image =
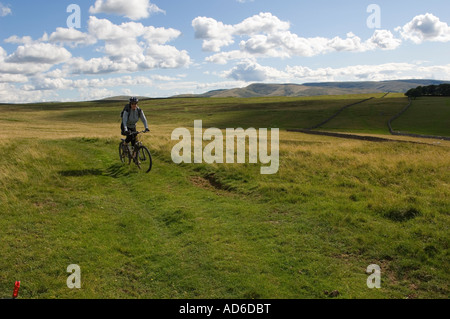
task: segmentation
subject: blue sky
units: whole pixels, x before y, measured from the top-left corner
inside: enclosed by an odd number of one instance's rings
[[[77,0],[64,1],[0,0],[0,102],[74,101],[96,99],[114,95],[138,95],[161,97],[187,93],[201,93],[215,89],[241,87],[254,83],[298,83],[332,81],[387,80],[413,78],[426,78],[450,80],[450,63],[448,59],[450,51],[450,3],[444,0],[410,1],[318,0],[314,1],[284,0],[164,0]],[[72,3],[80,9],[79,15],[73,16],[75,11],[66,12]],[[67,24],[71,22],[80,22],[80,26]]]

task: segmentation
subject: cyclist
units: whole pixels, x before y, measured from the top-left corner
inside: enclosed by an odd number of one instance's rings
[[[122,123],[121,127],[122,129],[122,135],[126,136],[125,142],[128,146],[129,142],[134,148],[136,141],[136,135],[131,133],[137,132],[136,128],[136,124],[140,118],[145,127],[145,132],[149,132],[148,123],[143,110],[138,107],[138,101],[139,101],[136,97],[132,97],[129,101],[130,103],[126,105],[123,112]],[[133,158],[135,155],[133,152]]]

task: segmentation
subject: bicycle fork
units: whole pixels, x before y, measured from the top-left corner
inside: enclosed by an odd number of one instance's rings
[[[138,153],[137,148],[129,145],[130,144],[124,143],[125,148],[126,147],[129,156],[136,164],[140,164],[138,162]]]

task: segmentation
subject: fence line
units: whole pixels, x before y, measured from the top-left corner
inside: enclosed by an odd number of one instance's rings
[[[327,123],[336,117],[343,111],[348,108],[355,105],[363,103],[370,100],[374,99],[374,97],[372,97],[355,103],[350,104],[343,107],[339,110],[333,115],[329,118],[322,122],[308,129],[312,130],[320,127]]]
[[[399,131],[394,131],[392,127],[392,122],[398,118],[406,112],[410,107],[412,103],[412,99],[410,98],[409,97],[409,102],[407,106],[400,111],[400,112],[388,121],[388,126],[389,130],[392,135],[400,136],[404,136],[420,138],[438,139],[445,140],[450,140],[450,137],[439,136],[427,135],[418,134],[401,132]]]

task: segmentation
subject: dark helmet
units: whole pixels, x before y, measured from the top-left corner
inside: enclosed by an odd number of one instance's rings
[[[138,103],[139,100],[137,99],[139,98],[133,97],[131,99],[130,97],[130,101],[129,99],[130,103]]]

